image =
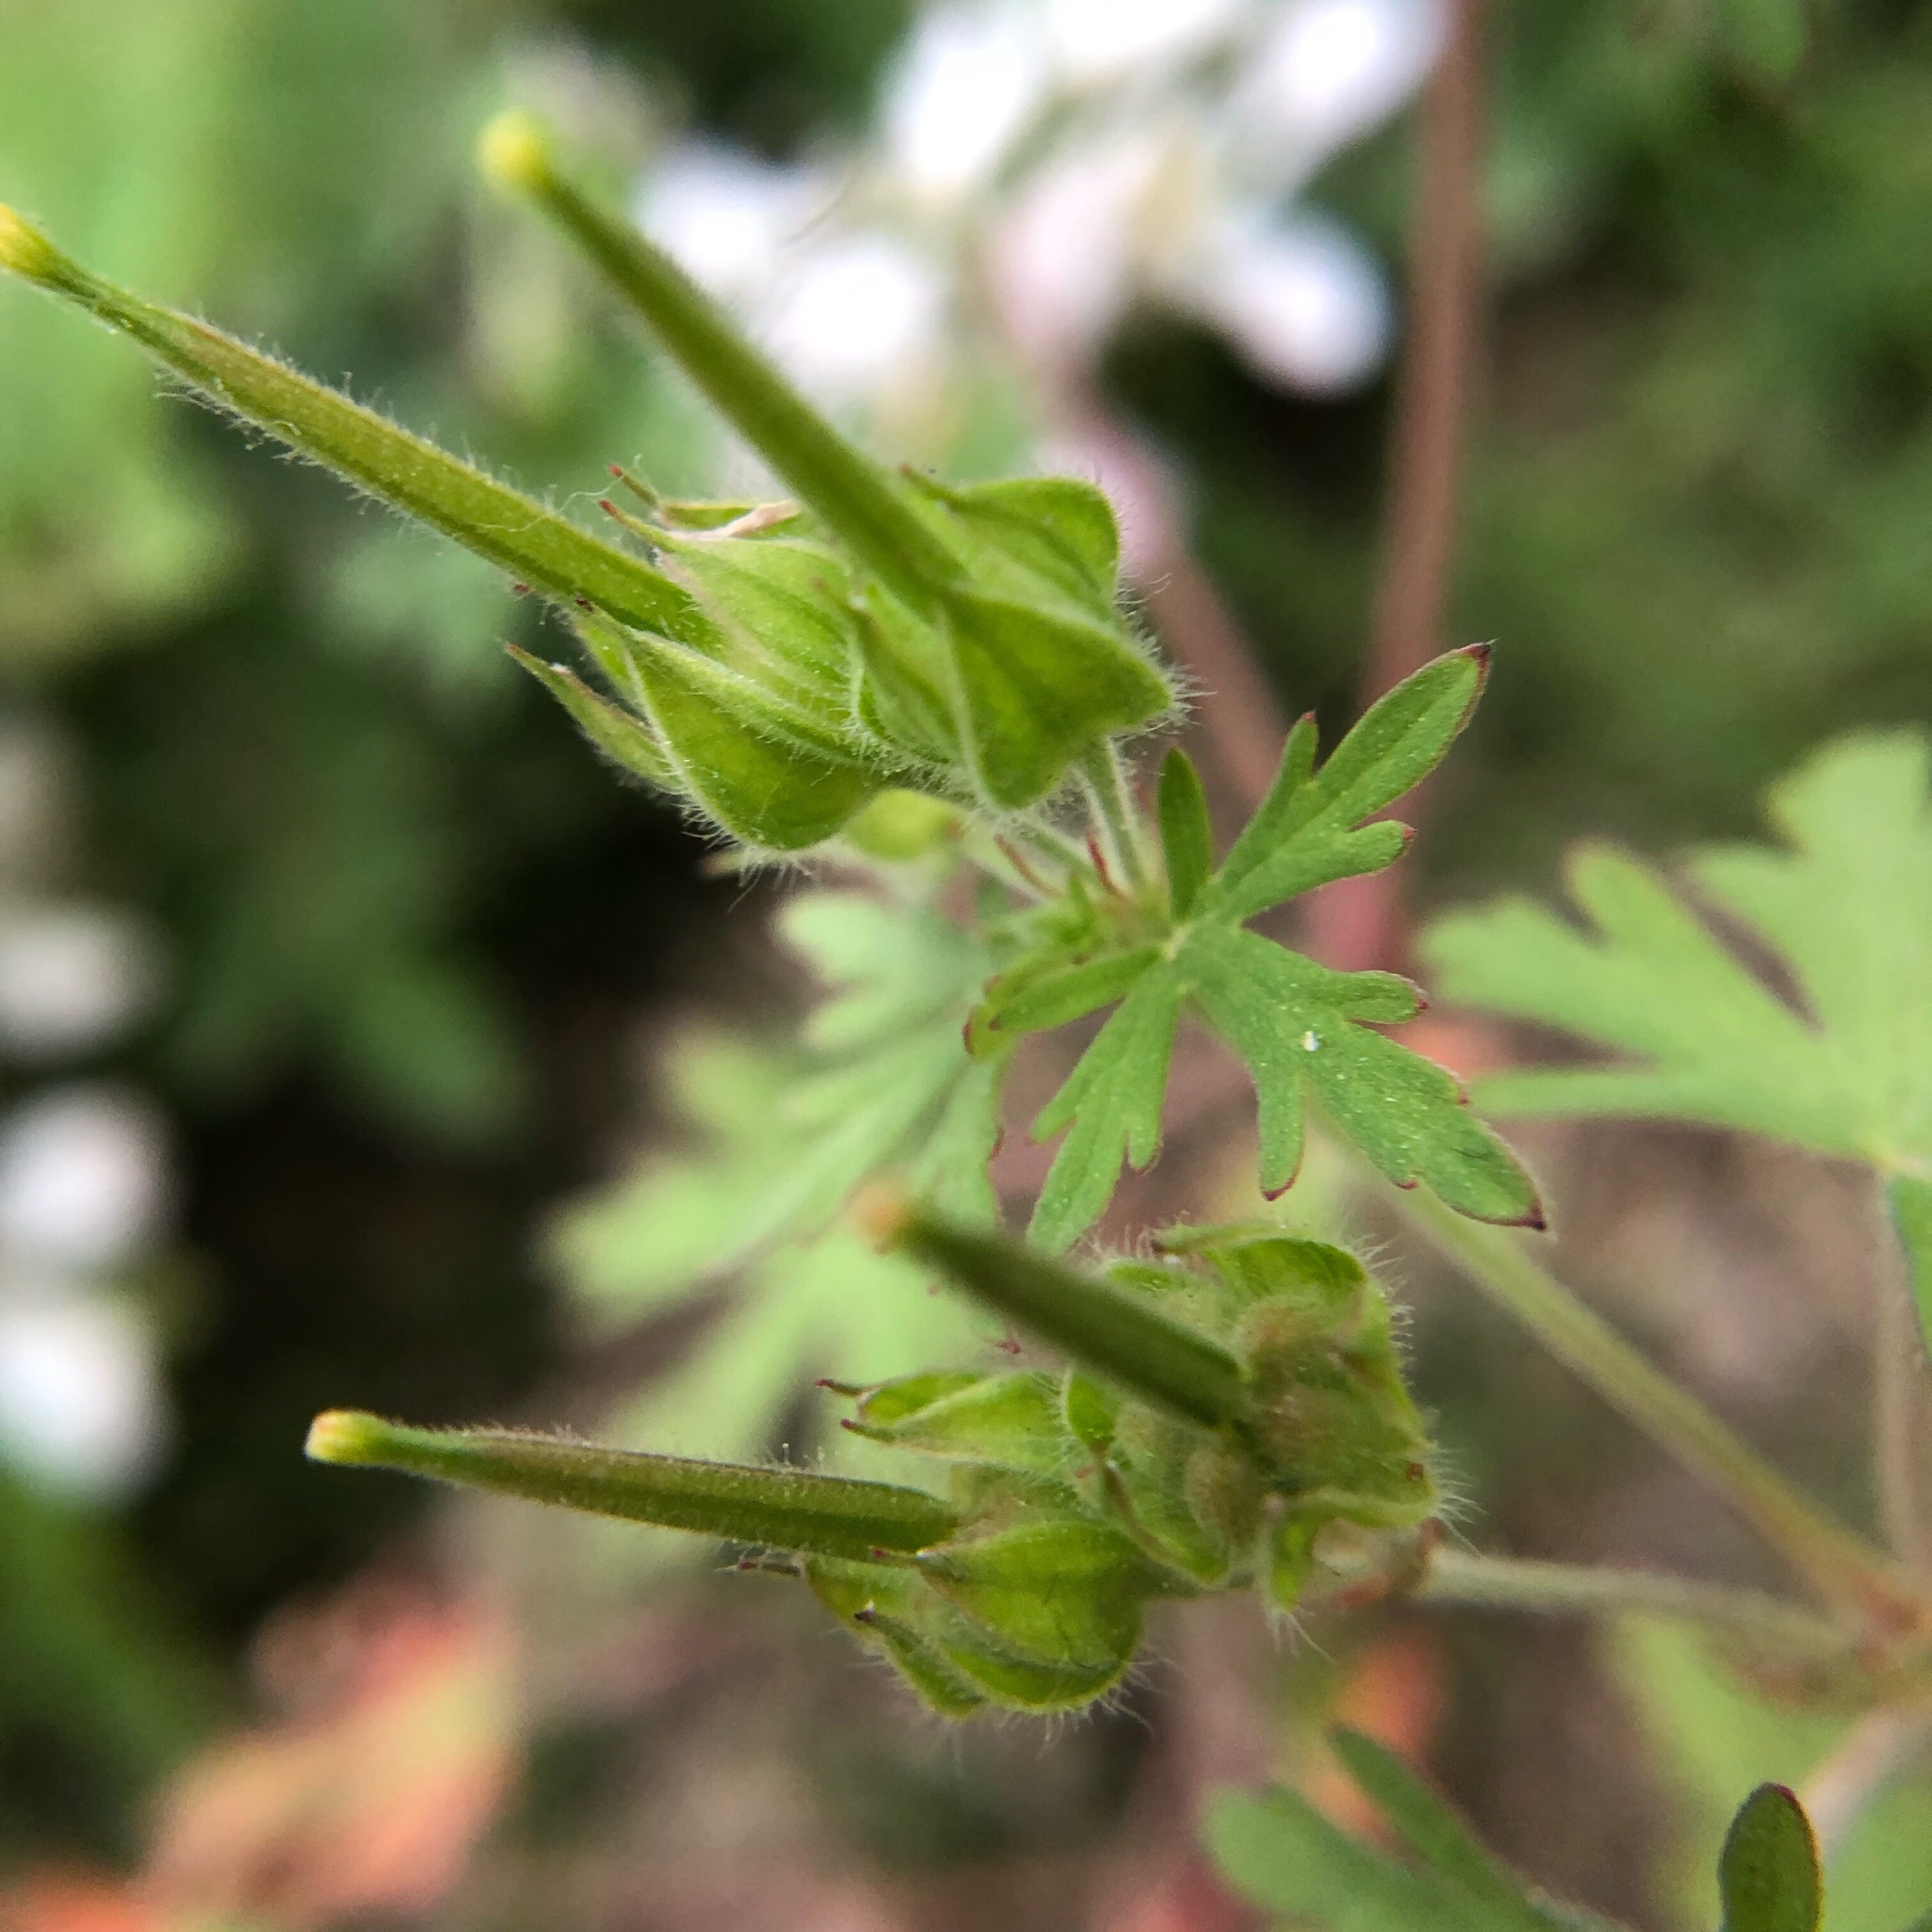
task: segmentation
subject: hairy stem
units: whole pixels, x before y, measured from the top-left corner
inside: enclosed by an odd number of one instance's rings
[[[736,1465],[594,1447],[564,1439],[492,1430],[433,1430],[396,1424],[358,1411],[329,1411],[312,1424],[306,1453],[322,1462],[383,1468],[589,1513],[773,1548],[865,1561],[883,1550],[909,1555],[946,1539],[959,1526],[955,1512],[924,1491],[797,1470]]]
[[[1122,867],[1127,886],[1137,894],[1146,889],[1149,882],[1147,855],[1139,814],[1131,797],[1120,756],[1110,741],[1095,746],[1081,760],[1080,770],[1094,808],[1105,846]]]
[[[1735,1589],[1657,1572],[1504,1557],[1444,1548],[1435,1553],[1414,1595],[1419,1600],[1444,1605],[1514,1610],[1540,1614],[1610,1615],[1639,1612],[1734,1632],[1793,1650],[1830,1655],[1850,1651],[1860,1639],[1856,1628],[1758,1591]]]
[[[1902,1563],[1921,1579],[1932,1578],[1932,1527],[1926,1519],[1926,1344],[1911,1284],[1880,1193],[1874,1201],[1876,1272],[1872,1343],[1872,1445],[1874,1484],[1887,1545]]]
[[[1394,1193],[1402,1212],[1482,1291],[1529,1328],[1546,1348],[1629,1419],[1725,1497],[1826,1600],[1888,1626],[1913,1626],[1926,1614],[1908,1578],[1890,1559],[1827,1517],[1684,1389],[1673,1382],[1525,1252],[1520,1241],[1500,1230],[1467,1220],[1421,1190]]]
[[[1480,0],[1451,0],[1446,46],[1422,98],[1418,140],[1418,186],[1411,251],[1411,306],[1390,456],[1391,496],[1371,625],[1372,641],[1359,699],[1363,710],[1441,651],[1456,536],[1459,476],[1480,318],[1482,265],[1481,200],[1483,72]],[[1315,894],[1309,903],[1310,950],[1329,965],[1351,970],[1396,967],[1402,951],[1402,869],[1390,869],[1336,882]],[[1404,812],[1412,821],[1419,807],[1412,799]]]

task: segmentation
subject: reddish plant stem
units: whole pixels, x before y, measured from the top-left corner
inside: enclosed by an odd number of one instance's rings
[[[1447,44],[1424,96],[1419,130],[1419,184],[1411,249],[1411,320],[1391,448],[1391,491],[1386,532],[1360,705],[1362,709],[1440,651],[1456,531],[1458,480],[1479,322],[1481,255],[1482,77],[1480,0],[1452,0]],[[1313,894],[1309,910],[1309,949],[1328,964],[1349,969],[1399,965],[1405,945],[1401,868],[1341,882]]]

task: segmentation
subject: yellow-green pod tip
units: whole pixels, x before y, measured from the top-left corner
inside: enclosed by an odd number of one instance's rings
[[[58,281],[68,264],[42,232],[9,207],[0,203],[0,267],[37,283],[50,284]]]
[[[367,1412],[336,1410],[321,1413],[312,1421],[305,1444],[305,1454],[309,1460],[328,1464],[363,1465],[384,1462],[394,1432],[393,1426]]]
[[[503,190],[525,193],[539,193],[555,181],[553,146],[548,131],[536,117],[524,110],[509,110],[496,115],[484,130],[478,146],[478,162],[486,176]]]

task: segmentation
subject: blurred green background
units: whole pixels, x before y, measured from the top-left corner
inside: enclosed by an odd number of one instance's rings
[[[651,1017],[733,988],[750,1011],[791,998],[759,944],[760,892],[711,877],[673,815],[613,784],[496,646],[533,621],[491,576],[165,394],[127,348],[10,285],[0,289],[0,928],[79,904],[131,921],[151,988],[115,1027],[0,1046],[0,1095],[22,1110],[57,1084],[140,1099],[163,1124],[165,1190],[148,1233],[88,1277],[152,1344],[165,1426],[123,1479],[80,1487],[21,1454],[0,1462],[0,1871],[137,1859],[160,1778],[251,1705],[244,1657],[263,1620],[413,1546],[429,1496],[310,1470],[294,1453],[311,1413],[339,1402],[450,1421],[568,1407],[589,1373],[533,1241],[545,1210],[604,1173],[650,1102]],[[1489,10],[1487,316],[1450,632],[1498,642],[1491,696],[1440,791],[1418,860],[1425,901],[1548,878],[1562,843],[1586,830],[1659,846],[1752,826],[1764,783],[1835,728],[1932,716],[1932,9],[1885,0],[1675,0],[1646,6],[1500,0]],[[687,397],[470,175],[473,131],[505,100],[534,97],[619,175],[695,130],[777,165],[862,140],[910,4],[499,0],[0,0],[0,192],[105,272],[234,328],[527,479],[594,496],[613,458],[696,487],[718,470]],[[1345,721],[1358,684],[1380,530],[1393,377],[1326,398],[1265,382],[1214,328],[1148,295],[1109,335],[1098,368],[1110,402],[1157,442],[1182,482],[1193,543],[1289,708]],[[786,1690],[848,1842],[885,1862],[1044,1856],[1118,1818],[1140,1746],[1117,1717],[1043,1772],[1012,1739],[923,1770],[939,1795],[867,1809],[905,1765],[816,1718],[797,1684]],[[1575,1441],[1548,1464],[1586,1491],[1629,1476],[1521,1363],[1509,1398],[1486,1393],[1499,1343],[1450,1327],[1430,1383],[1499,1522],[1521,1520],[1509,1463],[1525,1433]],[[1347,222],[1399,287],[1411,204],[1413,116],[1398,113],[1317,173],[1305,199]],[[519,1832],[585,1807],[621,1730],[580,1710],[538,1756]],[[456,1893],[452,1923],[550,1922],[536,1885],[510,1906]],[[32,1303],[41,1277],[0,1231],[0,1309]],[[1503,1788],[1481,1739],[1448,1754],[1471,1803]]]

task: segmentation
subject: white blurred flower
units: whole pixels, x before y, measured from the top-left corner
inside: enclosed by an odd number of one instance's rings
[[[944,325],[949,292],[947,277],[930,258],[887,233],[863,230],[825,243],[799,259],[757,332],[773,354],[802,387],[824,402],[835,404],[891,388],[932,354]]]
[[[1241,0],[1046,0],[1046,19],[1054,49],[1071,80],[1088,85],[1117,80],[1148,66],[1181,62],[1203,50],[1236,21],[1242,11]]]
[[[0,1125],[0,1254],[57,1269],[103,1270],[123,1263],[156,1234],[165,1210],[165,1131],[157,1111],[137,1094],[114,1088],[74,1085],[46,1089],[21,1103]]]
[[[54,1487],[95,1496],[123,1494],[153,1465],[165,1444],[166,1423],[151,1327],[137,1310],[104,1297],[43,1292],[0,1301],[0,1455]]]
[[[30,1059],[52,1059],[89,1051],[139,1016],[154,996],[158,978],[151,943],[135,920],[112,911],[85,906],[13,906],[0,912],[0,1049]]]
[[[1140,216],[1165,157],[1163,141],[1150,128],[1123,131],[1072,147],[1040,169],[1015,197],[993,237],[990,261],[993,285],[1007,332],[1022,352],[1047,367],[1086,358],[1115,323],[1131,297],[1140,245]]]
[[[1439,54],[1447,30],[1442,0],[1293,0],[1265,38],[1233,90],[1228,111],[1237,146],[1247,157],[1263,160],[1285,182],[1303,175],[1342,147],[1387,119],[1411,97]]]
[[[1387,354],[1394,326],[1391,301],[1378,264],[1350,231],[1331,220],[1303,213],[1284,222],[1230,220],[1212,234],[1191,280],[1193,306],[1222,327],[1258,374],[1318,396],[1345,393],[1371,377]]]
[[[923,13],[889,71],[880,112],[886,162],[921,199],[950,199],[969,192],[986,181],[1044,97],[1049,79],[1048,52],[1038,8],[1023,0],[997,4],[947,4]]]
[[[829,199],[829,186],[817,172],[802,167],[777,166],[724,143],[693,140],[670,148],[653,166],[638,198],[639,224],[708,290],[729,301],[753,302],[765,296],[778,274],[784,250]]]

